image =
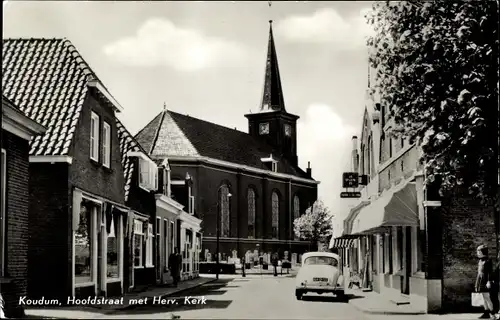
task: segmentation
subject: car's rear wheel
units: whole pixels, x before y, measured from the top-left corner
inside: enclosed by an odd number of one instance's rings
[[[296,299],[299,300],[301,300],[303,295],[303,292],[299,290],[296,290],[295,295],[296,295]]]

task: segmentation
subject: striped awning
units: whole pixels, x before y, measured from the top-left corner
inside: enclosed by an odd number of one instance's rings
[[[338,238],[333,240],[333,243],[330,244],[330,248],[348,248],[353,247],[356,239],[355,239]]]

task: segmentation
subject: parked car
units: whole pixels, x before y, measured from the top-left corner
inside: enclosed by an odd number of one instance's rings
[[[303,295],[310,292],[319,294],[328,293],[332,293],[342,300],[345,300],[344,280],[340,270],[340,258],[337,254],[326,252],[309,252],[302,255],[301,267],[296,277],[296,288],[295,293],[297,300],[301,300]]]

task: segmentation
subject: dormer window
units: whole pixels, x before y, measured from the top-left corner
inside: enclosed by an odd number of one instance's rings
[[[139,187],[140,187],[148,191],[154,191],[158,190],[158,167],[155,162],[148,157],[144,154],[140,152],[129,152],[128,156],[134,156],[138,158],[139,162]]]
[[[277,160],[273,158],[272,154],[267,158],[261,158],[261,161],[264,163],[270,163],[270,168],[272,172],[278,172],[277,167],[278,169],[278,162]]]

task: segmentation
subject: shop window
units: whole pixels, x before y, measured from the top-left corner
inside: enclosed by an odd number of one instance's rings
[[[142,221],[134,220],[134,267],[143,267],[143,262],[144,242],[144,225]]]
[[[120,260],[119,245],[120,238],[119,231],[119,223],[120,215],[108,214],[106,222],[107,222],[107,279],[117,279],[120,277],[119,270],[119,258]]]
[[[388,236],[388,268],[387,272],[390,274],[392,274],[394,269],[393,266],[393,236],[392,231]]]
[[[403,228],[401,227],[397,227],[397,251],[398,267],[398,271],[402,270],[404,263],[403,241]]]
[[[146,262],[146,267],[152,267],[154,266],[153,259],[153,241],[154,237],[153,230],[153,225],[148,223],[148,227],[146,237],[146,252],[145,256]]]
[[[77,284],[93,282],[93,268],[92,259],[94,247],[92,230],[94,225],[92,218],[96,213],[97,208],[92,206],[93,207],[87,208],[82,202],[80,212],[78,228],[75,232],[75,284]]]

